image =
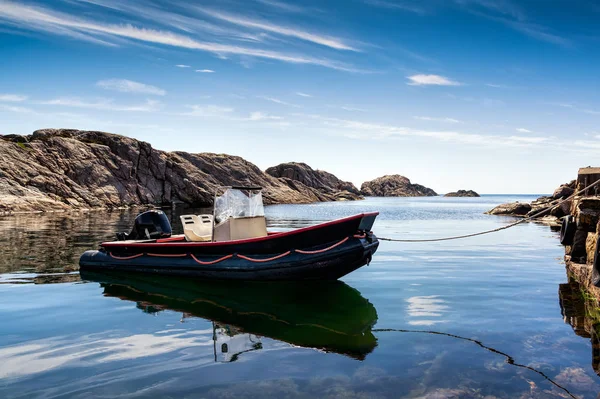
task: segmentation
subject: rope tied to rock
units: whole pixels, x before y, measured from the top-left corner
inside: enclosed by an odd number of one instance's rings
[[[396,239],[381,237],[376,237],[381,241],[404,242],[429,242],[446,241],[466,238],[478,236],[492,233],[508,229],[515,226],[529,221],[543,215],[551,209],[572,199],[576,196],[600,184],[600,179],[592,184],[583,189],[573,193],[569,197],[562,199],[558,199],[550,202],[548,206],[540,211],[532,215],[505,226],[480,232],[462,235],[448,237],[428,239]],[[552,203],[555,201],[559,201],[554,204]]]

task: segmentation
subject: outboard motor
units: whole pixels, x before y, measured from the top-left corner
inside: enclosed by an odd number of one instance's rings
[[[171,226],[165,213],[159,210],[151,210],[141,213],[136,217],[132,231],[128,234],[123,232],[117,234],[117,240],[136,240],[151,239],[166,238],[171,236],[172,232]]]

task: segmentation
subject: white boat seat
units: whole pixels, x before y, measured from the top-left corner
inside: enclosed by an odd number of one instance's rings
[[[203,241],[212,241],[213,215],[207,214],[201,215],[181,215],[180,217],[183,227],[184,234],[187,241],[192,241],[196,242]]]

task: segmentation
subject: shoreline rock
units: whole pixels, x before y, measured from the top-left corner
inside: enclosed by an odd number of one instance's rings
[[[400,175],[386,175],[370,181],[364,182],[361,186],[360,193],[365,196],[392,197],[410,197],[433,196],[439,195],[434,190],[418,184],[411,183],[409,179]]]
[[[571,199],[559,205],[551,204],[558,200],[567,198],[575,192],[576,181],[574,180],[568,183],[563,184],[554,191],[552,196],[542,196],[530,203],[523,203],[517,202],[498,205],[484,214],[529,217],[536,215],[535,219],[546,223],[553,224],[558,223],[559,219],[570,213],[572,203]]]
[[[255,165],[240,157],[223,154],[203,153],[192,154],[180,151],[168,152],[154,149],[149,143],[111,133],[70,129],[40,129],[29,135],[0,135],[0,156],[3,161],[0,165],[0,213],[47,211],[61,211],[103,208],[110,209],[137,206],[174,206],[180,204],[196,207],[208,206],[212,204],[214,192],[219,186],[240,185],[258,185],[263,187],[264,204],[289,203],[307,203],[338,199],[335,193],[324,193],[320,190],[297,181],[293,184],[274,177],[262,171]]]
[[[476,192],[472,190],[462,190],[462,189],[455,192],[451,192],[444,195],[444,197],[480,197],[480,195]]]

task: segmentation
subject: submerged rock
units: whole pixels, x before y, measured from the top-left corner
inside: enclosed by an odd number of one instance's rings
[[[204,206],[212,204],[214,192],[219,186],[240,185],[258,185],[263,187],[264,203],[307,203],[332,199],[328,196],[323,196],[321,192],[298,181],[292,185],[263,172],[256,166],[240,157],[222,154],[203,153],[167,152],[154,149],[149,143],[110,133],[67,129],[44,129],[27,136],[7,135],[0,138],[0,212],[37,211],[124,207],[138,205],[150,205],[161,206],[175,204],[186,204],[192,206]]]
[[[309,188],[315,189],[320,194],[323,201],[346,200],[356,200],[362,198],[358,189],[352,183],[343,181],[338,178],[334,175],[328,172],[313,169],[308,165],[304,163],[289,162],[280,164],[267,169],[266,173],[283,181],[289,186],[296,186],[292,182],[299,182]]]
[[[368,196],[393,197],[409,197],[432,196],[436,196],[438,195],[434,190],[418,184],[412,184],[408,178],[400,175],[386,175],[367,182],[364,182],[361,186],[361,194]]]
[[[476,192],[472,190],[458,190],[458,191],[445,194],[444,197],[480,197],[480,195]]]

